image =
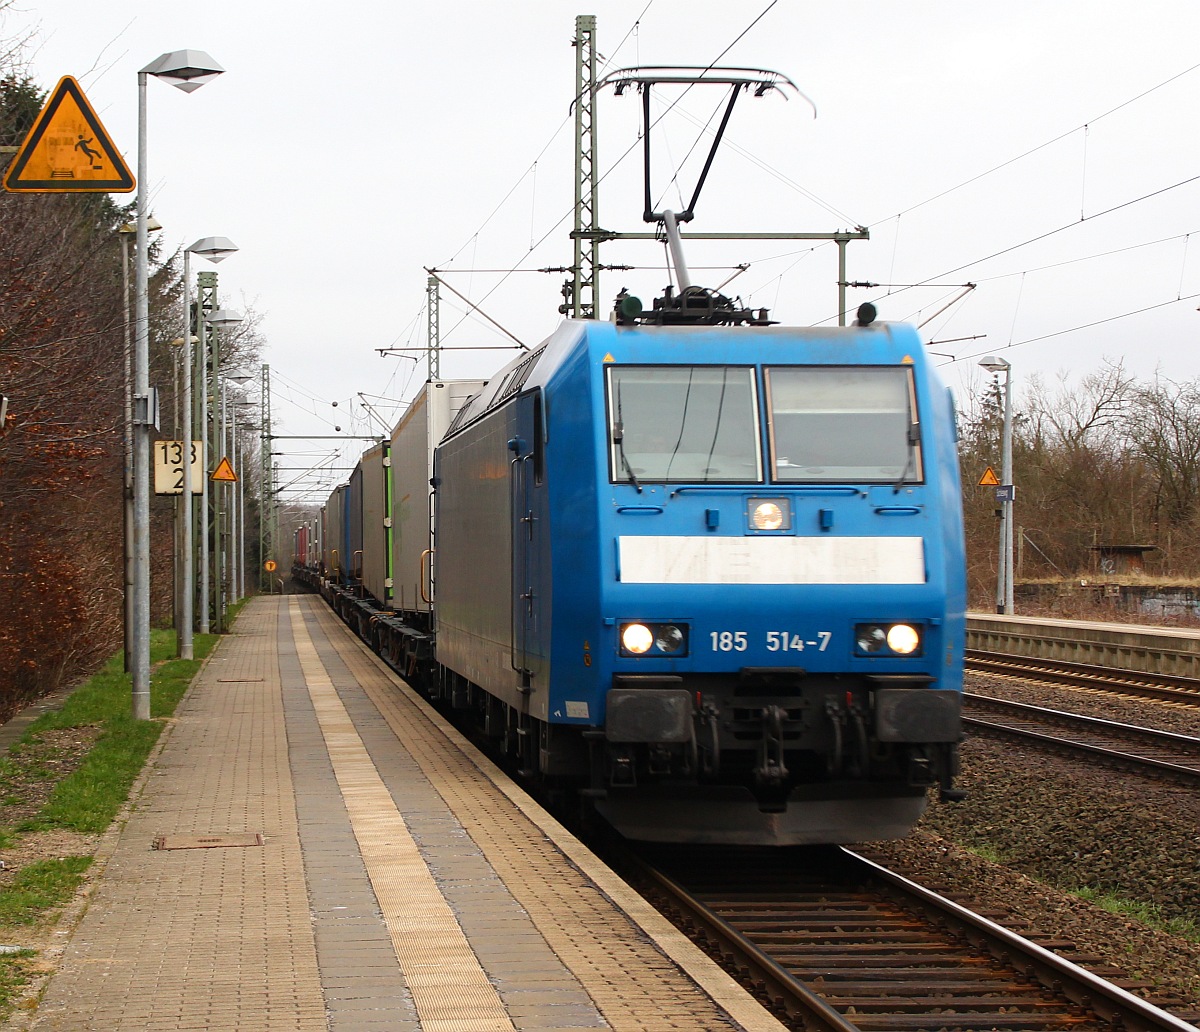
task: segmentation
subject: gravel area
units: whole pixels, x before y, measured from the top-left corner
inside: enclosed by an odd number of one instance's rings
[[[958,784],[970,793],[962,804],[932,805],[911,838],[866,850],[883,862],[912,871],[922,882],[970,900],[973,906],[992,906],[1025,921],[1038,933],[1072,941],[1078,950],[1098,957],[1154,988],[1143,993],[1164,1001],[1171,996],[1200,1011],[1200,942],[1154,930],[1132,917],[1113,914],[1070,893],[1085,886],[1127,901],[1151,905],[1161,918],[1192,922],[1190,936],[1200,936],[1200,793],[1134,774],[1121,774],[1011,743],[973,736],[962,747],[963,772]],[[1101,693],[1031,684],[1008,678],[968,675],[967,691],[1200,736],[1200,711],[1173,704],[1115,698]]]

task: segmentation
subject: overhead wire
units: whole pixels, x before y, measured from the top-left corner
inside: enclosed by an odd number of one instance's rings
[[[877,220],[882,223],[894,218],[898,218],[958,191],[1005,168],[1060,142],[1142,99],[1200,68],[1200,62],[1149,88],[1075,127],[967,179],[955,185],[939,192],[890,216]]]
[[[1186,297],[1182,294],[1190,237],[1189,233],[1100,252],[1096,254],[989,277],[978,278],[980,282],[993,281],[1018,275],[1022,277],[1022,295],[1025,279],[1029,274],[1108,256],[1172,240],[1183,239],[1183,255],[1176,299],[1093,320],[1086,323],[1019,340],[1014,339],[1020,304],[1020,297],[1014,310],[1007,344],[998,349],[993,346],[988,349],[1002,351],[1048,340],[1141,315],[1184,301],[1195,300],[1200,294],[1193,294]],[[892,251],[892,262],[894,267],[899,235],[898,230],[901,217],[976,183],[1081,131],[1085,134],[1085,145],[1090,134],[1090,126],[1141,100],[1200,67],[1198,63],[1094,117],[1069,131],[994,166],[922,201],[903,209],[892,216],[897,222],[897,232]],[[1083,178],[1081,184],[1080,216],[1078,220],[1054,228],[993,252],[985,256],[944,271],[912,285],[926,285],[1055,236],[1074,226],[1099,219],[1195,182],[1200,176],[1190,177],[1138,196],[1089,215],[1086,210],[1086,189],[1087,159],[1085,146]],[[569,211],[535,244],[531,232],[529,253],[546,240],[571,215]],[[636,141],[600,178],[601,183],[625,160],[636,146]],[[982,352],[950,358],[944,365],[949,365],[981,356]],[[771,3],[738,38],[740,40],[775,4]],[[658,116],[652,126],[658,125],[678,104],[678,100]],[[786,182],[787,178],[749,156],[760,167]],[[678,113],[697,124],[697,120],[681,107]],[[710,131],[711,117],[701,128],[701,135]],[[846,217],[818,199],[813,198],[840,217]],[[781,283],[789,268],[775,278],[777,285]],[[695,148],[694,144],[684,159],[684,163]],[[678,170],[670,181],[677,183]],[[805,257],[816,249],[808,248]],[[913,289],[906,285],[900,289]]]
[[[991,282],[1029,273],[1041,272],[1124,253],[1146,247],[1155,246],[1181,239],[1185,240],[1197,231],[1192,231],[1186,234],[1177,234],[1139,243],[1048,264],[987,277],[977,277],[976,282]],[[905,284],[896,286],[914,286],[921,285],[928,286],[933,284],[923,283],[921,284]]]
[[[1088,131],[1091,126],[1182,78],[1200,69],[1199,62],[1142,91],[1073,128],[1022,152],[906,208],[876,222],[897,221],[897,231],[893,241],[892,268],[889,272],[889,280],[894,278],[895,257],[899,236],[899,221],[903,216],[941,199],[1068,138],[1081,130]],[[928,281],[954,274],[1058,234],[1065,230],[1189,184],[1200,177],[1192,177],[1088,216],[1083,210],[1080,219],[1035,236],[983,257],[942,272],[913,284],[905,289],[929,285]],[[826,322],[837,317],[835,313],[819,321]],[[995,277],[978,278],[979,283]],[[1007,276],[1022,274],[1014,271]]]
[[[958,356],[939,364],[939,366],[949,366],[961,361],[967,361],[981,356],[1010,350],[1015,348],[1110,323],[1185,302],[1200,299],[1200,292],[1173,299],[1114,315],[1018,341],[1013,342],[998,348],[994,347],[968,355]]]
[[[450,265],[496,216],[528,176],[535,171],[538,163],[554,143],[565,128],[573,120],[569,113],[559,124],[528,167],[484,220],[471,235],[448,260],[439,264]],[[631,35],[635,34],[639,23],[656,0],[649,0],[614,51],[612,57],[604,59],[602,68],[606,68],[620,51]],[[536,248],[531,244],[528,253]]]
[[[1048,239],[1065,231],[1106,216],[1180,188],[1200,180],[1200,175],[1196,175],[1127,200],[1079,220],[1070,222],[995,251],[985,256],[937,273],[925,279],[900,288],[896,293],[902,293],[908,290],[931,285],[933,281],[947,277],[1041,241]],[[837,316],[834,313],[819,322],[827,322]],[[1020,271],[1006,275],[1021,275]]]
[[[723,140],[723,145],[805,198],[850,225],[860,225],[859,221],[797,182],[785,173],[759,157],[738,143],[735,138],[727,134]],[[702,126],[701,120],[681,106],[676,113],[682,118],[697,126]],[[708,125],[703,126],[702,132],[711,135],[712,131],[708,126],[712,124],[710,119]]]
[[[929,277],[930,281],[954,274],[1012,252],[1026,246],[1049,238],[1065,231],[1095,220],[1190,184],[1200,180],[1199,174],[1117,204],[1079,220],[1070,222],[994,252],[984,257],[967,262]],[[919,286],[926,281],[919,281]]]
[[[1160,83],[1091,118],[1087,122],[1023,152],[934,195],[903,209],[890,217],[898,221],[902,216],[943,198],[971,184],[987,177],[1080,131],[1088,131],[1088,127],[1153,93],[1199,68],[1199,63],[1172,76]],[[980,258],[940,273],[911,286],[926,285],[932,281],[962,271],[1050,237],[1081,223],[1097,219],[1195,181],[1199,176],[1190,178],[1089,215],[1082,211],[1080,221],[1064,225],[1034,236]],[[485,219],[481,225],[450,259],[452,263],[470,243],[477,242],[478,235],[496,216],[529,175],[536,175],[536,164],[562,132],[570,119],[564,119],[529,167]],[[760,161],[747,152],[745,156],[766,171],[799,190],[840,218],[847,218],[844,213],[811,194],[766,163]],[[711,69],[766,16],[779,0],[772,0],[763,9],[705,69]],[[544,243],[572,215],[573,207],[552,224],[542,237],[535,239],[531,231],[529,248],[522,257],[526,257]],[[699,125],[698,119],[678,106],[690,88],[690,86],[653,121],[651,128],[656,126],[675,109],[679,108],[679,114]],[[600,177],[598,182],[602,182],[625,161],[638,144],[636,140]],[[614,54],[618,53],[631,36],[636,32],[641,19],[654,3],[650,1],[626,33]],[[532,271],[513,268],[502,272],[502,279],[490,288],[484,296],[484,301],[504,284],[509,276],[518,271]],[[461,325],[471,315],[468,311],[450,330],[450,334]],[[702,126],[701,133],[708,132],[712,117]],[[773,278],[778,284],[790,269]],[[804,254],[806,258],[816,248],[809,248]],[[1022,273],[1008,273],[1007,276],[1017,275]],[[985,277],[989,280],[1002,277]],[[1019,346],[1020,341],[1010,346]],[[1053,265],[1039,268],[1053,268]],[[1185,239],[1185,262],[1186,258],[1186,243]],[[1055,264],[1071,264],[1067,262]],[[1182,275],[1180,291],[1182,291]]]
[[[709,71],[760,22],[765,15],[778,4],[778,0],[770,0],[766,7],[707,65],[704,71]],[[521,256],[521,261],[543,244],[565,222],[575,214],[573,205]],[[638,145],[636,139],[597,180],[597,185],[601,184],[625,161]],[[651,125],[647,130],[654,128],[678,105],[691,89],[689,84],[683,91]],[[479,303],[485,301],[506,282],[508,278],[518,270],[514,267],[506,273],[483,297]],[[467,315],[452,326],[450,332],[455,330],[471,316]],[[556,138],[569,119],[563,122],[555,133]],[[612,62],[611,58],[606,61],[605,66]],[[456,254],[465,249],[465,243]],[[549,145],[539,155],[544,154]],[[649,3],[643,13],[649,9]],[[630,36],[627,32],[625,40]]]
[[[892,217],[897,219],[906,214],[951,194],[1039,151],[1044,149],[1105,118],[1168,85],[1172,82],[1200,68],[1200,64],[1196,64],[1152,87],[1092,118],[1073,129],[992,167],[953,186],[902,210]],[[477,241],[479,233],[487,227],[513,195],[530,176],[536,177],[536,167],[538,162],[555,142],[569,122],[567,117],[557,128],[530,165],[475,231],[451,257],[450,262],[458,258],[468,245]],[[1072,223],[1031,238],[931,278],[936,279],[971,267],[1059,233],[1077,223]],[[708,66],[710,70],[759,23],[776,5],[779,0],[772,0],[763,9]],[[1101,217],[1128,205],[1140,202],[1163,192],[1183,186],[1199,177],[1193,178],[1106,210],[1089,216],[1081,217],[1081,222]],[[526,257],[547,240],[571,216],[573,208],[553,224],[543,236],[535,241],[531,230],[530,246],[523,257]],[[641,20],[653,5],[654,0],[650,0],[629,28],[613,53],[614,58],[637,31]],[[803,191],[802,187],[793,183],[785,176],[765,163],[759,163],[753,156],[747,153],[747,157],[769,173]],[[601,177],[601,182],[623,162],[635,147],[635,142]],[[504,277],[484,295],[484,300],[491,296],[514,271],[531,271],[511,269],[505,272]],[[680,97],[652,123],[656,126],[679,104]],[[847,217],[813,195],[812,199],[840,217]],[[452,326],[446,336],[452,334],[471,314],[466,312],[462,318]],[[681,116],[699,122],[681,107],[678,112]],[[790,269],[773,278],[779,283]],[[395,380],[399,371],[398,366],[389,383]],[[409,369],[407,380],[411,381],[414,371]],[[813,252],[813,247],[804,252],[806,257]],[[604,64],[612,63],[610,58]],[[1186,259],[1186,243],[1185,239],[1185,263]],[[1019,274],[1009,272],[1009,276]],[[1180,293],[1182,289],[1182,275]]]
[[[273,371],[271,391],[272,396],[327,424],[331,428],[336,428],[338,424],[317,409],[317,404],[330,405],[329,401],[321,398],[298,382],[277,371]],[[344,445],[338,444],[319,452],[296,452],[288,450],[277,453],[293,456],[306,456],[320,453],[324,458],[310,467],[308,471],[300,473],[279,491],[290,489],[338,458]],[[349,437],[353,432],[355,416],[351,409],[347,407],[347,424],[350,429]],[[311,408],[301,404],[293,396],[293,392],[313,403]],[[322,489],[325,485],[320,479],[308,490],[315,491]],[[272,447],[272,457],[277,454]]]

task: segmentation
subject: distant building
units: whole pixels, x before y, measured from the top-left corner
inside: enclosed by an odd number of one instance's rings
[[[1145,567],[1144,557],[1147,552],[1156,550],[1158,546],[1118,545],[1098,545],[1091,547],[1091,551],[1097,553],[1099,570],[1103,574],[1123,574],[1143,572]]]

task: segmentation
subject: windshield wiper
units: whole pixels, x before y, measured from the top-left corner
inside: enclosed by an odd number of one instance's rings
[[[626,456],[623,444],[623,424],[619,422],[613,427],[612,441],[616,444],[621,464],[628,476],[629,480],[639,493],[642,493],[642,488]]]
[[[910,470],[913,466],[917,447],[920,437],[920,428],[919,423],[914,422],[909,424],[907,433],[906,460],[898,481],[894,484],[893,493],[898,493],[906,481]]]
[[[617,419],[612,432],[612,441],[617,447],[619,456],[622,466],[628,475],[629,480],[640,494],[643,490],[626,456],[623,444],[624,432],[621,384],[618,379],[617,386]]]
[[[712,438],[706,459],[705,474],[705,482],[710,478],[713,467],[713,459],[719,438],[724,409],[724,405],[728,383],[729,369],[724,369],[722,375],[722,379],[715,417]]]

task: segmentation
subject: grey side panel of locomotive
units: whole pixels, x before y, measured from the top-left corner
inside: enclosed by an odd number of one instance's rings
[[[413,401],[393,431],[391,446],[393,489],[393,571],[392,606],[399,611],[427,612],[431,611],[428,551],[431,547],[430,482],[433,475],[433,450],[448,428],[454,417],[470,397],[481,389],[486,381],[476,380],[430,381]]]
[[[387,515],[387,479],[391,471],[384,463],[386,447],[380,442],[365,452],[361,460],[363,504],[362,573],[363,584],[367,592],[384,607],[390,607],[391,585],[388,574],[389,558],[387,551],[388,540],[386,523]]]
[[[502,407],[445,441],[438,452],[437,553],[435,567],[437,610],[437,661],[524,712],[528,708],[528,695],[521,693],[520,675],[513,669],[512,544],[510,465],[514,456],[507,446],[515,431],[515,406]]]

